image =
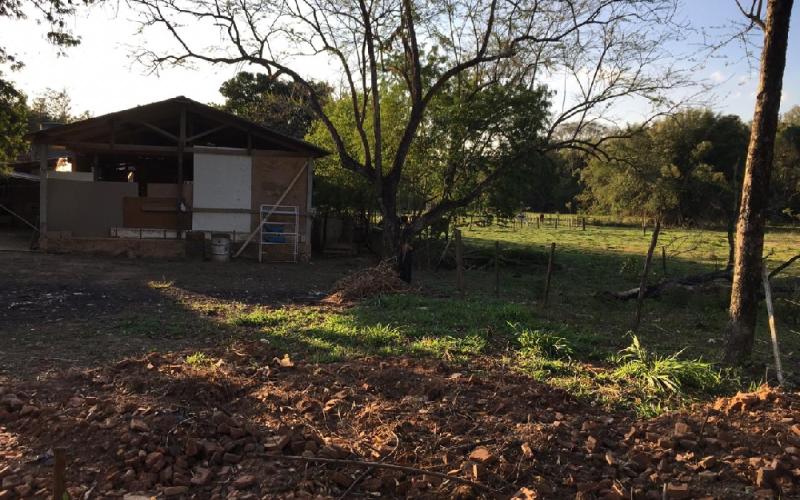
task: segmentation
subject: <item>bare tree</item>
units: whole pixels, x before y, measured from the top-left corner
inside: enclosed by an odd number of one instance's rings
[[[754,341],[758,302],[758,292],[761,279],[762,259],[766,213],[769,195],[769,186],[779,114],[788,39],[789,23],[793,0],[767,0],[766,18],[762,18],[763,0],[753,0],[749,9],[745,9],[737,0],[737,6],[753,26],[757,26],[763,30],[763,45],[761,53],[759,88],[757,95],[749,145],[743,180],[736,236],[731,298],[729,312],[728,337],[723,361],[729,364],[742,364],[748,360],[751,354]]]
[[[454,190],[445,185],[409,225],[401,226],[398,210],[398,190],[413,143],[427,123],[431,104],[451,86],[468,82],[475,93],[511,82],[524,82],[532,87],[564,81],[563,96],[544,130],[530,130],[532,140],[537,139],[548,148],[575,148],[595,152],[606,138],[588,140],[581,131],[594,125],[614,123],[613,105],[621,101],[644,108],[650,117],[672,110],[678,103],[668,98],[669,90],[691,84],[689,79],[666,49],[681,29],[674,21],[676,0],[356,0],[349,2],[334,0],[128,0],[142,15],[142,30],[166,29],[176,44],[159,50],[145,48],[136,55],[155,70],[164,65],[203,61],[211,64],[258,65],[274,78],[290,78],[307,90],[312,107],[329,132],[343,168],[364,177],[374,189],[383,218],[383,255],[397,255],[401,245],[445,213],[472,203],[509,167],[472,170],[476,181],[467,189]],[[352,102],[352,119],[358,131],[358,147],[350,146],[323,105],[310,78],[299,71],[298,61],[309,57],[332,66],[341,76],[340,94]],[[409,111],[390,151],[385,146],[388,132],[381,121],[381,84],[396,80],[404,85]],[[484,148],[496,147],[496,141],[480,137]],[[454,171],[472,166],[464,164],[444,167]],[[555,133],[569,123],[571,134]],[[455,176],[441,175],[444,183]]]

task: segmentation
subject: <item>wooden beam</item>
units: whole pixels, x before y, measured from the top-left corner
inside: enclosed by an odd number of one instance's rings
[[[213,133],[229,127],[229,124],[224,124],[217,126],[199,133],[186,138],[186,142],[192,142],[198,139],[206,136]]]
[[[112,144],[102,143],[80,142],[68,142],[63,144],[67,148],[74,151],[87,151],[110,152],[154,154],[177,154],[178,150],[177,146],[157,146],[147,145],[125,144],[115,144],[112,148]],[[191,148],[185,151],[191,151]]]
[[[310,258],[312,220],[313,202],[312,198],[313,188],[314,166],[314,160],[309,159],[307,163],[308,164],[307,171],[307,190],[306,194],[307,198],[306,207],[305,228],[305,240],[304,242],[305,258]]]
[[[132,122],[129,122],[138,125],[143,126],[153,131],[178,143],[180,142],[179,137],[157,126],[144,121],[136,121]],[[185,111],[182,111],[181,119],[182,121],[182,125],[184,128],[183,134],[185,135]]]
[[[255,149],[251,152],[253,156],[270,157],[297,157],[308,158],[309,154],[305,152],[301,152],[280,150],[263,150]]]
[[[184,206],[183,187],[184,179],[183,164],[186,139],[187,116],[186,107],[182,105],[180,113],[180,120],[178,141],[177,174],[177,205],[178,231],[182,230],[182,207]]]
[[[193,207],[189,211],[193,213],[212,213],[235,214],[259,214],[258,210],[249,209],[243,208],[221,208],[199,207]]]
[[[40,171],[39,216],[39,249],[46,254],[48,245],[47,226],[47,217],[48,203],[47,205],[48,189],[47,175],[48,167],[48,149],[47,144],[38,144],[39,167]]]

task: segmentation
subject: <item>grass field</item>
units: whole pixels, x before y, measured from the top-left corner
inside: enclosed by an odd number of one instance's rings
[[[722,371],[712,363],[719,358],[723,346],[729,285],[724,283],[692,290],[674,289],[646,302],[638,336],[641,346],[636,359],[646,358],[644,374],[625,364],[632,357],[622,352],[634,342],[630,331],[636,301],[623,302],[603,296],[603,291],[619,291],[637,286],[650,235],[635,227],[589,226],[585,231],[563,225],[559,228],[464,227],[466,253],[493,253],[494,241],[500,241],[502,254],[524,263],[501,268],[500,297],[494,296],[494,269],[466,270],[466,297],[460,298],[455,290],[454,270],[421,270],[414,276],[421,292],[373,298],[346,309],[326,310],[315,307],[257,308],[232,313],[227,322],[235,328],[258,332],[264,341],[281,346],[294,355],[324,361],[367,356],[407,355],[440,357],[453,362],[501,362],[580,395],[608,405],[632,406],[642,414],[651,414],[692,401],[756,384],[765,378],[765,369],[772,361],[765,320],[761,318],[752,369],[741,372]],[[665,229],[658,245],[665,247],[667,277],[713,270],[725,266],[728,249],[725,232]],[[797,284],[800,265],[775,281],[778,290],[776,304],[785,368],[792,372],[800,345],[800,311]],[[782,231],[768,234],[766,247],[771,267],[791,257],[800,247],[800,232]],[[548,308],[542,307],[547,247],[556,242],[556,265]],[[651,274],[651,283],[664,277],[660,249]],[[678,381],[678,387],[660,385],[659,378]]]

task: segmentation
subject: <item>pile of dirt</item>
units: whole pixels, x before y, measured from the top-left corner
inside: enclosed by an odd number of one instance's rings
[[[334,304],[341,304],[360,299],[391,293],[403,292],[408,290],[408,284],[401,280],[391,260],[384,260],[376,266],[358,271],[347,276],[338,281],[333,285],[331,293],[325,298],[323,302]]]
[[[206,366],[190,366],[182,354],[153,354],[98,370],[74,371],[56,379],[0,388],[0,499],[43,497],[51,494],[53,449],[63,447],[69,460],[66,477],[71,498],[132,498],[131,494],[176,498],[403,498],[728,498],[788,498],[800,495],[800,395],[766,388],[650,420],[637,420],[627,413],[611,413],[487,361],[471,372],[467,367],[407,358],[375,359],[320,365],[286,357],[262,343],[240,343],[224,351],[208,351]]]

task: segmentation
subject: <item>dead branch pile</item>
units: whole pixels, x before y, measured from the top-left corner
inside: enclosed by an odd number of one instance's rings
[[[334,284],[331,294],[325,298],[323,302],[338,304],[384,294],[401,292],[408,290],[408,284],[400,279],[391,260],[384,260],[376,266],[358,271],[341,279]]]

